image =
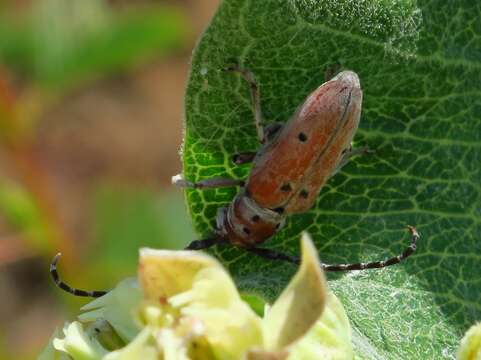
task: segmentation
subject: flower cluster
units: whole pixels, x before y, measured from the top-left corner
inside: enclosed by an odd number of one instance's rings
[[[78,320],[65,325],[62,332],[58,331],[54,334],[50,343],[41,355],[39,359],[112,360],[136,359],[195,360],[219,359],[226,360],[245,359],[249,360],[266,359],[276,360],[287,359],[325,359],[340,360],[353,358],[350,326],[342,305],[332,293],[328,292],[316,251],[308,235],[304,234],[301,241],[302,259],[299,270],[272,306],[266,306],[262,315],[258,314],[243,300],[226,270],[212,257],[200,252],[141,249],[140,254],[138,279],[126,279],[106,295],[84,306]]]

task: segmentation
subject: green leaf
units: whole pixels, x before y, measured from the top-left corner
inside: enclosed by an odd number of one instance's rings
[[[358,357],[373,359],[439,359],[452,357],[463,332],[481,316],[480,290],[481,178],[481,61],[481,6],[475,0],[453,1],[402,0],[324,1],[298,0],[225,0],[201,40],[194,54],[186,98],[186,132],[183,154],[184,176],[193,181],[219,176],[246,178],[250,165],[237,167],[229,161],[235,152],[256,150],[257,146],[247,84],[236,76],[219,71],[233,59],[254,72],[260,85],[264,115],[269,122],[286,121],[308,94],[324,81],[325,70],[336,63],[359,74],[365,92],[360,128],[355,137],[355,146],[367,145],[377,153],[353,160],[324,187],[314,209],[304,214],[290,217],[284,230],[263,245],[287,252],[299,254],[298,241],[302,229],[311,233],[325,263],[373,261],[400,253],[410,240],[405,225],[416,225],[422,236],[416,255],[401,264],[385,269],[329,275],[329,286],[343,301],[355,331],[354,336]],[[295,270],[293,266],[255,258],[241,250],[226,247],[213,249],[231,271],[242,289],[273,299]],[[197,232],[203,236],[211,235],[217,209],[230,201],[237,189],[187,190],[188,205]]]

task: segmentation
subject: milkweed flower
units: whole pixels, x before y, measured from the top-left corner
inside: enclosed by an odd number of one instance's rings
[[[350,325],[342,305],[332,292],[328,292],[324,275],[321,269],[316,250],[309,236],[304,233],[301,240],[302,258],[298,271],[272,306],[267,306],[261,318],[241,297],[228,273],[216,259],[201,252],[156,250],[145,248],[140,250],[138,279],[126,279],[110,292],[83,307],[78,320],[64,326],[62,331],[56,331],[39,359],[112,360],[149,359],[182,360],[208,360],[212,359],[231,360],[244,359],[248,360],[315,359],[338,360],[353,359]]]
[[[460,346],[457,353],[457,360],[481,360],[481,323],[477,323],[470,328],[466,333],[462,339]]]

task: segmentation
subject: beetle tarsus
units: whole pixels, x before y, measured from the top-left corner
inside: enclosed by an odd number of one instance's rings
[[[185,180],[181,174],[176,174],[178,175],[173,176],[171,182],[172,180],[172,184],[179,187],[189,188],[193,188],[196,186],[192,182]]]
[[[54,256],[50,265],[50,273],[54,282],[55,282],[56,286],[65,291],[75,296],[82,297],[90,297],[97,298],[107,294],[107,291],[99,291],[97,290],[91,291],[74,288],[69,285],[61,280],[57,270],[57,264],[61,256],[61,253],[59,253]]]
[[[225,187],[244,186],[244,180],[225,178],[214,178],[198,181],[200,182],[192,182],[184,179],[182,175],[179,174],[172,177],[172,183],[177,186],[186,188],[199,189],[207,189],[214,188]]]

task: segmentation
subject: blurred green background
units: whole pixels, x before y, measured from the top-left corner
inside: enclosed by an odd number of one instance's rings
[[[182,139],[183,94],[188,71],[190,54],[197,38],[212,16],[220,0],[177,0],[163,1],[129,0],[0,0],[0,359],[34,359],[56,327],[73,318],[85,300],[64,294],[52,285],[48,272],[50,258],[60,250],[64,255],[60,262],[60,274],[70,283],[82,288],[107,289],[126,276],[135,275],[138,248],[144,246],[163,248],[180,248],[194,237],[184,205],[182,192],[170,185],[170,177],[179,172],[181,167],[178,153]]]

